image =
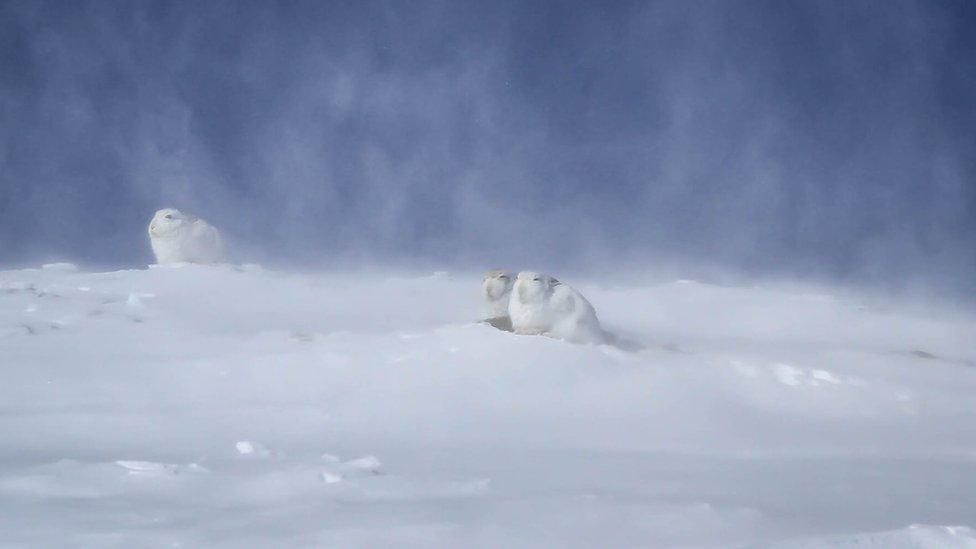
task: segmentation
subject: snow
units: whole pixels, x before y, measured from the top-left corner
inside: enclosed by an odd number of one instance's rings
[[[0,547],[379,546],[974,547],[976,539],[976,318],[971,313],[882,301],[839,290],[780,287],[722,287],[686,280],[629,288],[572,280],[594,305],[606,328],[633,346],[577,345],[545,337],[514,335],[477,322],[481,273],[435,273],[429,276],[336,273],[294,274],[249,267],[185,265],[100,273],[55,264],[0,275]]]
[[[970,549],[976,547],[976,531],[966,527],[914,525],[902,529],[891,531],[844,536],[830,539],[819,539],[798,541],[775,544],[778,549],[818,549],[822,547],[841,548],[853,547],[861,549],[914,549],[922,547],[936,547]]]

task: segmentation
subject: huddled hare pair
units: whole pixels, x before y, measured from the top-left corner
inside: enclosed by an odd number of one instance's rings
[[[545,335],[577,343],[605,343],[608,337],[600,325],[593,307],[578,291],[548,275],[530,271],[522,271],[514,278],[511,273],[501,270],[492,270],[487,273],[482,284],[484,303],[483,318],[493,326],[520,334]]]
[[[158,264],[179,263],[215,263],[223,261],[223,243],[218,230],[203,220],[170,207],[156,212],[148,227],[151,245]]]

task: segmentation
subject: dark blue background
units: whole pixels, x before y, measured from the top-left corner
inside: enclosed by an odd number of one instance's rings
[[[232,237],[242,257],[283,263],[326,264],[337,258],[453,266],[530,265],[553,269],[672,262],[708,263],[744,273],[797,275],[899,287],[925,285],[964,295],[976,288],[976,3],[927,1],[419,2],[46,2],[0,1],[0,265],[61,258],[101,265],[144,265],[150,258],[144,227],[155,209],[171,205],[206,217]]]

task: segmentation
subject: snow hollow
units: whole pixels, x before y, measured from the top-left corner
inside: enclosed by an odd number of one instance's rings
[[[971,315],[792,288],[722,287],[684,281],[637,287],[609,287],[587,280],[571,282],[591,300],[605,326],[637,350],[571,344],[543,337],[519,336],[476,323],[480,272],[410,277],[381,274],[291,274],[250,267],[175,266],[104,273],[81,272],[66,263],[0,274],[0,545],[12,547],[377,547],[820,547],[976,547],[976,384],[976,319]]]

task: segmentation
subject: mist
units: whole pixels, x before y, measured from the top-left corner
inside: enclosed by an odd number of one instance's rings
[[[0,265],[14,266],[53,258],[109,267],[151,263],[145,228],[155,209],[172,206],[205,217],[233,239],[239,260],[320,267],[340,260],[474,269],[505,265],[580,271],[695,264],[751,276],[779,276],[891,288],[924,287],[952,297],[976,291],[976,80],[976,8],[967,2],[621,2],[605,7],[583,2],[77,2],[3,1],[0,15]]]
[[[35,547],[918,547],[941,549],[976,546],[976,33],[976,1],[685,0],[632,2],[464,1],[0,1],[0,546]]]

